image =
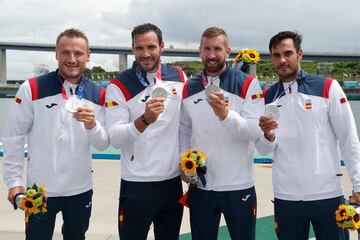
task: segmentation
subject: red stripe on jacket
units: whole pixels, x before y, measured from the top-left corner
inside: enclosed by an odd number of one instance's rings
[[[330,78],[330,77],[326,79],[325,82],[323,92],[323,97],[327,99],[329,98],[329,93],[331,84],[333,80],[333,78]]]
[[[184,83],[186,79],[185,80],[185,76],[181,68],[177,66],[174,66],[178,72],[180,76],[182,82]]]
[[[101,88],[100,93],[100,97],[99,104],[100,106],[104,106],[105,100],[105,95],[106,91],[105,88]]]
[[[250,75],[245,79],[245,80],[241,90],[240,97],[244,99],[245,99],[249,86],[251,82],[255,77]]]
[[[38,90],[35,76],[34,78],[32,78],[27,81],[29,81],[32,97],[32,99],[33,101],[38,99]]]
[[[124,85],[118,80],[114,79],[110,81],[110,83],[115,84],[122,92],[124,96],[126,101],[130,100],[132,97],[130,93],[125,86],[126,85]]]

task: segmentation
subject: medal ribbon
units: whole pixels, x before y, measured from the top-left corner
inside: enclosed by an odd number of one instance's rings
[[[281,81],[279,84],[276,92],[273,98],[273,101],[271,102],[275,102],[280,98],[281,98],[284,93],[288,90],[292,88],[291,87],[298,79],[302,79],[304,74],[302,70],[300,70],[297,75],[296,79],[291,82],[288,87],[281,92],[282,93],[278,95],[280,87]]]
[[[208,86],[208,81],[207,76],[205,72],[205,69],[204,69],[201,76],[204,87],[206,88],[207,84]],[[223,69],[220,71],[218,73],[215,77],[219,77],[221,73],[223,73],[225,71],[226,67],[226,64]]]
[[[135,73],[136,71],[136,75],[140,82],[144,87],[147,87],[149,84],[147,80],[143,77],[142,72],[139,66],[137,64],[136,68]],[[156,72],[156,78],[157,79],[161,80],[162,79],[161,68],[161,64],[159,64]],[[153,83],[156,83],[156,81],[155,79],[155,82]]]

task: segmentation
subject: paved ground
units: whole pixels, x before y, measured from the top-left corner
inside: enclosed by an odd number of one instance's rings
[[[117,230],[117,215],[118,199],[120,176],[120,161],[112,160],[94,160],[94,185],[93,208],[90,227],[87,233],[87,239],[92,240],[113,240],[118,239]],[[24,230],[24,217],[23,212],[13,210],[6,199],[7,197],[7,190],[2,179],[2,160],[0,157],[0,240],[17,240],[24,239],[23,228]],[[267,164],[255,164],[256,187],[258,199],[258,218],[273,215],[272,205],[271,201],[273,198],[271,180],[271,165]],[[190,232],[188,211],[186,209],[184,213],[183,221],[181,229],[182,234]],[[59,215],[56,226],[54,239],[58,240],[62,239],[60,234],[61,220],[61,215]],[[350,195],[351,189],[346,173],[343,179],[346,195]],[[148,239],[153,239],[152,230]],[[351,239],[357,239],[354,232]],[[225,225],[223,221],[220,225]]]

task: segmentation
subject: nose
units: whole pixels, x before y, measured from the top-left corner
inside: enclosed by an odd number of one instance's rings
[[[75,62],[76,60],[75,54],[74,53],[70,53],[72,54],[69,54],[68,61],[71,62]]]
[[[285,56],[281,56],[280,59],[281,64],[282,63],[286,62],[286,60]]]
[[[145,49],[142,53],[142,57],[145,58],[151,57],[150,56],[150,55],[149,51]]]
[[[210,50],[208,53],[208,58],[212,59],[215,58],[216,54],[215,56],[215,51],[214,50]]]

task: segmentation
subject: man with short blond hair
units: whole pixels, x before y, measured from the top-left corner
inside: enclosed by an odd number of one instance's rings
[[[106,91],[87,79],[83,74],[90,57],[90,52],[87,38],[84,33],[76,29],[67,29],[58,36],[56,46],[56,58],[58,62],[58,69],[47,74],[32,78],[24,82],[20,87],[9,113],[7,122],[4,128],[2,140],[4,145],[4,181],[9,188],[8,199],[12,205],[17,195],[26,191],[23,183],[24,153],[24,145],[27,137],[28,141],[27,187],[44,184],[47,194],[47,212],[30,215],[26,224],[26,240],[52,240],[57,212],[62,212],[63,221],[62,232],[64,239],[85,239],[85,234],[88,229],[92,203],[92,170],[91,145],[101,150],[107,149],[108,143],[108,136],[104,124],[104,111],[103,106]]]

